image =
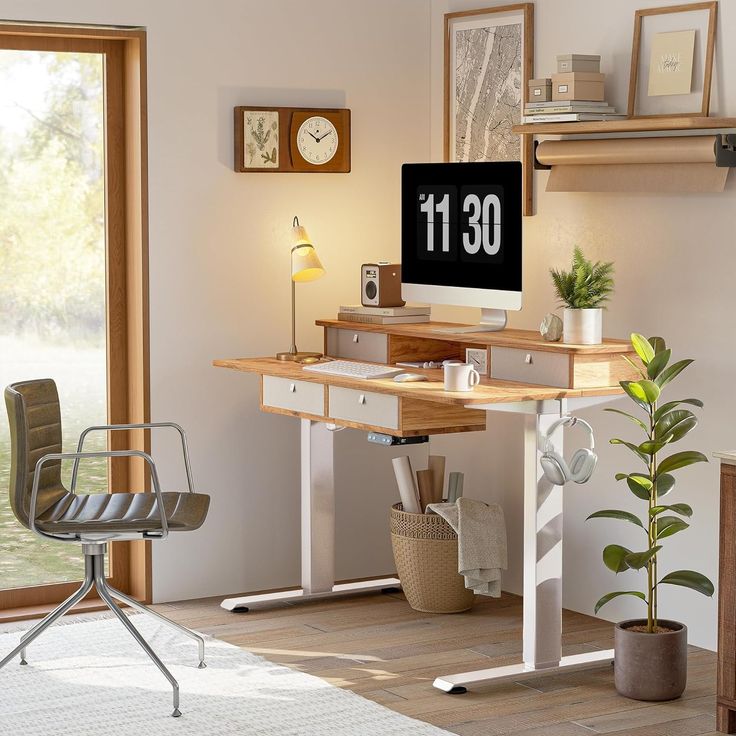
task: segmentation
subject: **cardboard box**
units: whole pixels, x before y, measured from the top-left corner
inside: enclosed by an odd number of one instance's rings
[[[541,79],[533,79],[528,81],[528,102],[540,102],[551,101],[552,97],[552,82],[551,78],[543,78]]]
[[[581,72],[600,73],[600,65],[601,55],[567,54],[563,55],[557,55],[557,73]]]
[[[604,86],[605,75],[600,73],[578,72],[552,75],[552,100],[556,101],[569,100],[592,101],[605,101]]]

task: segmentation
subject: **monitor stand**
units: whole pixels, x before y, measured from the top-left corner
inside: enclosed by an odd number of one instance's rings
[[[473,326],[459,326],[434,329],[432,332],[448,334],[465,334],[483,332],[493,332],[505,329],[507,325],[507,314],[506,310],[501,309],[482,308],[480,325]]]

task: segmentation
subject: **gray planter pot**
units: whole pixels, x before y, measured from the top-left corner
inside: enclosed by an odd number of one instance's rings
[[[646,620],[637,619],[620,622],[615,626],[614,645],[615,654],[614,671],[615,686],[618,693],[628,698],[645,701],[664,701],[678,698],[684,691],[687,679],[687,629],[685,625],[678,622],[660,619],[657,624],[674,630],[670,632],[653,634],[631,631],[631,626],[646,625]]]

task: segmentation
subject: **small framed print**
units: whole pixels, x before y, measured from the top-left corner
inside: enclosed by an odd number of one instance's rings
[[[717,1],[711,1],[637,10],[635,16],[627,113],[631,117],[709,116],[711,85],[713,73],[717,12]]]
[[[243,150],[243,169],[274,169],[279,167],[279,112],[275,110],[246,110],[243,116],[243,137],[244,141]]]

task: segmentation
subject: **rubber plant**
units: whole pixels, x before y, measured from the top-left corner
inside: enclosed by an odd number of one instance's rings
[[[696,463],[707,462],[705,455],[695,450],[683,450],[662,456],[671,446],[685,438],[698,424],[697,416],[688,407],[703,408],[703,403],[699,399],[691,398],[660,402],[665,389],[694,360],[684,359],[670,364],[671,352],[660,337],[646,338],[636,333],[631,335],[631,343],[642,364],[638,365],[624,356],[640,375],[641,380],[620,382],[621,387],[637,408],[643,412],[643,418],[618,409],[605,410],[624,416],[642,432],[644,439],[638,443],[616,438],[610,440],[611,444],[619,445],[628,450],[636,461],[644,466],[643,470],[616,474],[616,481],[623,481],[634,496],[647,504],[645,519],[625,510],[607,509],[592,513],[587,519],[601,518],[616,519],[640,527],[645,538],[645,547],[640,551],[633,551],[621,545],[611,544],[603,548],[604,565],[617,574],[630,570],[646,570],[647,580],[646,591],[624,590],[605,594],[595,605],[595,613],[608,602],[620,596],[633,596],[645,602],[647,609],[647,633],[657,633],[658,591],[660,585],[682,586],[708,596],[713,596],[714,586],[706,576],[691,570],[677,570],[660,577],[659,568],[659,554],[664,540],[687,529],[693,510],[687,503],[662,504],[662,499],[672,491],[676,482],[673,472]]]

